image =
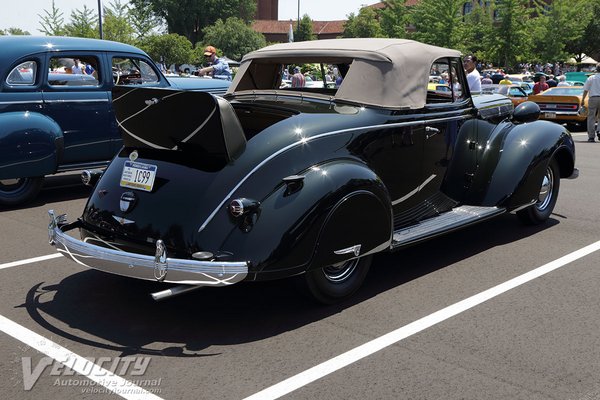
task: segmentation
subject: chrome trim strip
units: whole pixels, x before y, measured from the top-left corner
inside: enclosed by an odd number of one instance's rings
[[[15,105],[20,104],[18,105],[25,104],[43,104],[43,100],[34,100],[32,101],[0,101],[0,105]]]
[[[406,122],[359,127],[340,130],[323,133],[308,138],[304,138],[281,149],[265,159],[254,168],[244,177],[238,183],[212,212],[198,230],[200,232],[205,229],[208,224],[214,217],[219,210],[233,195],[246,180],[264,165],[281,154],[297,146],[302,145],[314,140],[343,133],[352,132],[370,129],[383,129],[396,128],[434,123],[449,122],[449,121],[465,119],[469,118],[471,116],[462,114],[457,116],[427,120],[422,120]],[[463,113],[465,110],[461,110]]]
[[[334,254],[338,255],[353,254],[357,257],[360,255],[361,245],[362,244],[357,244],[357,245],[334,251]]]
[[[55,216],[54,211],[49,209],[50,223],[48,227],[49,243],[55,246],[58,252],[83,266],[114,274],[147,280],[155,281],[156,256],[145,255],[110,249],[98,246],[78,240],[61,231],[67,219],[62,216]],[[248,275],[248,262],[201,261],[185,259],[164,258],[165,273],[164,277],[159,275],[163,282],[203,286],[228,286],[242,281]]]
[[[107,103],[110,101],[106,98],[100,98],[96,99],[84,99],[62,100],[64,99],[56,100],[44,100],[44,103],[52,104],[61,103],[94,103],[98,102]]]
[[[563,116],[579,116],[579,115],[577,111],[556,111],[552,109],[549,109],[545,110],[540,110],[540,117],[544,117],[544,115],[542,114],[549,113],[554,114],[558,116],[560,115]]]
[[[413,190],[404,196],[396,200],[392,201],[392,205],[395,205],[400,203],[406,200],[414,195],[424,188],[430,181],[434,179],[437,175],[434,174],[429,177],[422,183]]]

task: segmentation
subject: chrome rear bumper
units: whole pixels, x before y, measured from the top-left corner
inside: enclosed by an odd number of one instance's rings
[[[248,274],[248,262],[242,262],[204,261],[168,258],[165,247],[161,239],[156,242],[156,256],[145,255],[106,248],[88,243],[74,238],[64,233],[79,226],[78,222],[67,225],[65,215],[56,216],[53,210],[49,210],[50,220],[48,231],[50,244],[56,247],[58,252],[84,266],[106,272],[114,274],[147,280],[198,286],[225,286],[237,283],[243,280]]]

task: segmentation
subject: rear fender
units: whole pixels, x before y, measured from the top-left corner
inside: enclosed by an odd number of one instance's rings
[[[264,199],[255,198],[261,203],[256,215],[247,219],[255,219],[250,226],[244,226],[243,218],[239,218],[239,223],[228,235],[227,240],[223,243],[222,250],[231,251],[237,258],[251,261],[251,273],[257,273],[254,279],[275,279],[305,272],[309,265],[322,265],[319,263],[354,258],[354,254],[346,253],[332,258],[333,251],[361,244],[360,256],[382,247],[390,246],[392,217],[389,196],[385,187],[375,173],[359,162],[345,159],[318,165],[299,173],[303,178],[301,185],[287,185],[281,181]]]
[[[0,179],[19,178],[41,176],[55,173],[62,156],[64,148],[64,142],[62,130],[56,122],[44,115],[33,112],[9,112],[0,114],[0,155]]]

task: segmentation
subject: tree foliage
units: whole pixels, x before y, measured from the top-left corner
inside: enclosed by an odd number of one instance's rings
[[[248,23],[253,20],[256,10],[256,0],[147,0],[155,15],[162,18],[166,21],[169,33],[176,33],[185,36],[193,43],[200,42],[203,38],[203,30],[208,26],[212,25],[219,19],[225,20],[230,17],[238,17]]]
[[[531,28],[529,21],[531,10],[528,6],[529,0],[502,0],[497,6],[499,22],[494,29],[496,40],[493,45],[491,54],[497,65],[501,65],[507,67],[514,65],[519,61],[527,61],[528,56],[532,45],[532,40],[530,32]]]
[[[0,35],[10,35],[14,36],[27,35],[31,35],[31,33],[27,31],[25,31],[19,28],[11,27],[9,28],[4,30],[0,29]]]
[[[38,14],[38,17],[40,17],[40,23],[41,29],[38,29],[39,32],[52,36],[56,36],[64,34],[64,22],[63,13],[57,8],[56,8],[54,0],[52,1],[51,11],[45,10],[44,11],[43,15]]]
[[[82,10],[77,9],[72,11],[71,16],[70,23],[66,24],[63,29],[66,35],[69,36],[89,38],[98,38],[99,36],[97,27],[98,21],[96,11],[91,9],[84,5]]]
[[[129,19],[135,35],[139,41],[149,35],[154,31],[158,32],[159,30],[163,31],[167,30],[165,24],[162,18],[158,17],[153,13],[149,0],[132,0],[130,9],[129,10]]]
[[[380,24],[377,19],[377,15],[375,10],[369,7],[363,7],[356,16],[354,13],[348,14],[348,19],[344,25],[343,37],[350,38],[358,38],[381,37],[385,37]]]
[[[299,23],[294,33],[294,41],[297,42],[312,40],[316,40],[316,36],[313,31],[313,23],[311,18],[306,14],[304,14]]]
[[[397,38],[407,38],[407,26],[409,25],[410,17],[409,9],[406,5],[406,0],[384,0],[385,7],[379,12],[379,19],[382,32],[385,36]]]
[[[576,38],[569,38],[566,44],[566,49],[567,53],[572,55],[580,63],[584,54],[589,56],[600,62],[600,3],[596,2],[597,3],[588,3],[584,5],[583,16],[589,16],[589,20],[587,24],[583,29],[581,36]]]
[[[186,37],[176,34],[167,34],[165,35],[150,35],[142,39],[139,43],[139,47],[147,53],[151,58],[157,62],[161,62],[168,66],[172,64],[182,64],[192,62],[193,54],[192,44]]]
[[[460,42],[462,23],[462,7],[465,0],[423,0],[413,7],[411,20],[416,30],[413,35],[416,40],[442,47],[456,48]]]
[[[104,16],[103,27],[104,39],[125,43],[132,44],[135,42],[134,31],[129,19],[129,8],[127,4],[123,4],[120,0],[116,0],[107,7],[104,8]]]
[[[266,41],[263,35],[255,31],[240,18],[230,17],[226,21],[218,20],[215,24],[204,29],[204,44],[196,44],[196,62],[203,60],[203,51],[206,45],[211,45],[215,47],[228,57],[235,60],[240,60],[245,54],[258,49],[266,45]]]
[[[494,11],[493,4],[488,7],[480,6],[477,1],[473,7],[472,12],[464,16],[464,18],[460,32],[460,39],[456,47],[457,49],[466,54],[475,54],[479,60],[490,60],[492,56],[490,50],[495,40],[493,20]]]

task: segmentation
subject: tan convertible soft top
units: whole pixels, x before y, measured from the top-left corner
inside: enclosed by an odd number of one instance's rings
[[[412,40],[394,39],[362,38],[364,39],[337,39],[278,44],[266,47],[248,54],[243,59],[240,68],[227,94],[244,91],[259,91],[264,88],[272,88],[271,84],[276,78],[276,70],[268,65],[315,63],[339,63],[352,64],[342,83],[333,98],[362,104],[395,109],[418,109],[425,105],[430,68],[437,59],[447,57],[460,57],[459,51],[423,44]]]

